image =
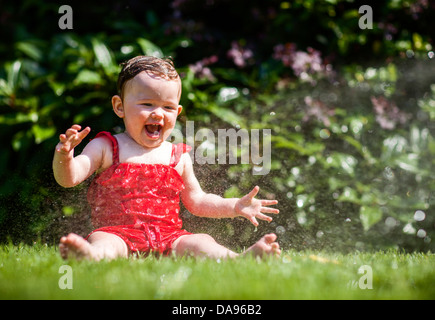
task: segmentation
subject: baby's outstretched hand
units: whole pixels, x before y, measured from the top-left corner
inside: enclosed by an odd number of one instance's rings
[[[278,204],[278,200],[265,200],[255,199],[255,197],[259,191],[260,187],[255,186],[253,190],[249,193],[237,201],[235,206],[235,210],[238,215],[247,218],[254,226],[258,226],[257,218],[263,220],[270,222],[272,218],[262,213],[267,213],[278,214],[279,210],[278,209],[266,207],[266,206]]]
[[[56,147],[56,151],[65,155],[67,155],[88,135],[91,130],[88,126],[80,132],[82,126],[75,124],[64,133],[66,134],[60,134],[59,138],[60,142]]]

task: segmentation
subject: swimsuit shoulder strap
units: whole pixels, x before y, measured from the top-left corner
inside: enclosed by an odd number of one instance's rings
[[[105,137],[109,139],[112,145],[112,158],[113,164],[115,164],[119,163],[119,147],[117,139],[110,133],[105,131],[102,131],[97,134],[95,138],[101,137]]]
[[[181,143],[177,143],[179,144],[172,144],[172,149],[171,160],[169,165],[172,167],[175,167],[178,163],[183,153],[190,152],[191,148],[192,150],[191,146]]]

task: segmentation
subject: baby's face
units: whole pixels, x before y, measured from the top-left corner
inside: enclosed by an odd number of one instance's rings
[[[181,112],[182,108],[179,103],[181,88],[181,84],[179,80],[166,80],[145,72],[141,72],[125,84],[124,91],[124,100],[122,103],[123,113],[119,114],[116,110],[117,114],[124,119],[126,130],[130,136],[140,145],[151,148],[157,147],[168,138],[175,125],[178,114]]]

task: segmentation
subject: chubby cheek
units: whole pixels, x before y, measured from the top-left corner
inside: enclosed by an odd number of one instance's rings
[[[165,136],[169,136],[170,132],[171,133],[175,126],[175,122],[165,122],[164,129],[164,134]]]

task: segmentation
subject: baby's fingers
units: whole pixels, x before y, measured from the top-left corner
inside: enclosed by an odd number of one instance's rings
[[[65,152],[69,152],[73,149],[88,135],[91,130],[88,126],[84,130],[80,131],[81,127],[80,125],[74,125],[66,131],[65,134],[60,134],[59,136],[60,144],[57,149],[58,151]]]
[[[252,217],[248,217],[248,220],[256,227],[259,225],[258,221],[257,221],[255,216],[250,216]]]
[[[78,137],[80,140],[80,141],[84,139],[90,132],[91,131],[90,127],[87,127],[80,132],[78,132]]]
[[[256,219],[257,217],[258,219],[270,222],[273,220],[272,218],[268,216],[261,213],[260,213],[256,215]]]
[[[264,206],[267,205],[274,205],[278,203],[278,201],[276,200],[260,200],[262,205]]]
[[[75,141],[79,143],[89,134],[90,130],[89,126],[88,128],[87,126],[84,130],[80,131],[81,127],[80,125],[73,125],[72,127],[67,130],[64,136],[65,136],[67,140],[70,139],[71,141]]]
[[[268,213],[277,214],[279,213],[279,209],[267,207],[262,207],[260,211],[263,213]]]

